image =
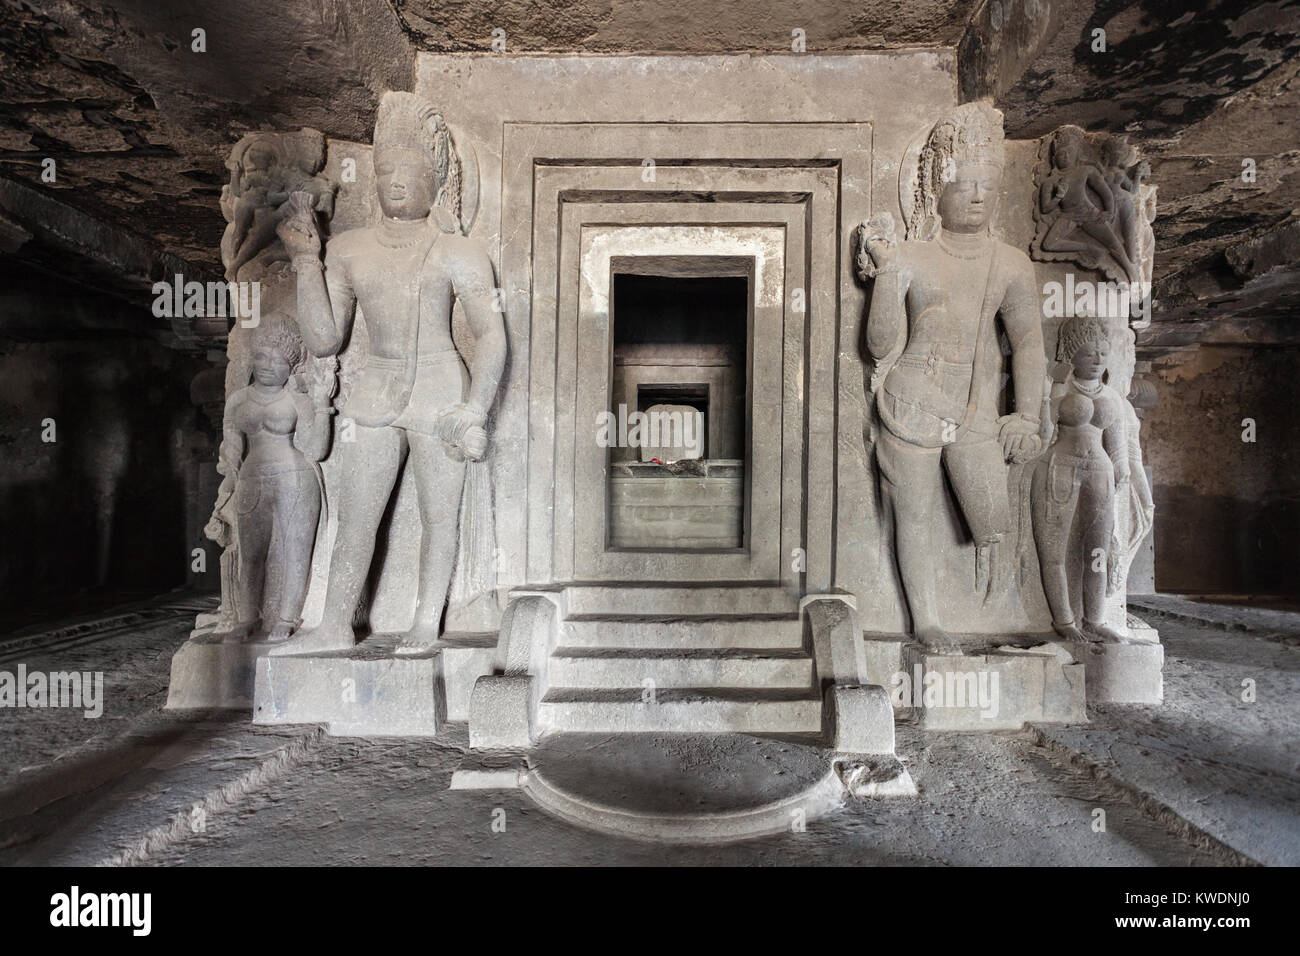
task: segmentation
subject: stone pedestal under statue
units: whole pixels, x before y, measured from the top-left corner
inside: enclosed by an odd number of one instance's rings
[[[307,655],[263,656],[256,661],[253,722],[259,724],[325,724],[333,736],[436,736],[446,721],[468,721],[470,693],[477,678],[491,672],[496,637],[447,635],[423,656],[394,655],[399,640],[394,634],[371,637],[350,650]]]

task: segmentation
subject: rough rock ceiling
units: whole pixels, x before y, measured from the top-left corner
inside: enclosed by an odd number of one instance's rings
[[[1036,137],[1070,121],[1090,129],[1127,133],[1151,161],[1159,193],[1156,275],[1162,329],[1150,338],[1172,344],[1218,337],[1212,320],[1235,316],[1246,326],[1224,324],[1223,341],[1300,341],[1300,257],[1295,230],[1300,214],[1300,3],[1233,0],[1101,0],[1095,3],[1061,4],[1059,26],[1012,88],[1001,97],[1009,135]],[[1094,52],[1092,41],[1097,28],[1105,30],[1107,52]],[[1243,160],[1254,160],[1255,181],[1243,182]],[[1276,266],[1290,270],[1290,277],[1267,273]]]
[[[258,0],[88,0],[0,0],[0,175],[28,183],[85,212],[143,234],[194,264],[216,268],[223,221],[217,205],[230,146],[248,129],[315,126],[341,138],[367,138],[379,92],[386,88],[410,88],[414,53],[383,0],[310,0],[269,4]],[[57,182],[41,182],[41,158],[57,159]],[[205,30],[206,52],[192,51],[192,30]]]
[[[200,267],[215,270],[223,221],[217,207],[226,151],[250,128],[315,126],[338,138],[367,139],[379,91],[410,86],[414,50],[488,50],[495,29],[504,30],[508,52],[746,52],[788,50],[792,29],[803,29],[811,52],[943,46],[994,54],[985,85],[1005,110],[1009,135],[1036,136],[1064,122],[1128,134],[1152,159],[1160,194],[1158,286],[1167,345],[1216,329],[1215,320],[1249,311],[1250,330],[1225,333],[1265,341],[1300,341],[1288,315],[1300,302],[1295,222],[1300,215],[1300,0],[1250,4],[1241,0],[1096,0],[893,0],[848,4],[837,0],[428,0],[0,0],[0,177],[37,191]],[[0,203],[0,249],[22,246],[25,233],[8,222]],[[40,159],[58,158],[58,182],[42,184]],[[191,51],[191,30],[206,30],[207,52]],[[1256,182],[1241,182],[1241,161],[1256,160]],[[1093,29],[1106,29],[1107,53],[1092,51]],[[39,241],[21,254],[42,265]]]
[[[976,0],[891,0],[851,3],[840,0],[681,0],[671,3],[656,0],[390,0],[404,28],[419,49],[447,52],[491,49],[493,29],[504,29],[507,52],[667,53],[774,52],[790,50],[793,29],[803,29],[809,50],[838,51],[924,46],[954,46],[960,38]]]

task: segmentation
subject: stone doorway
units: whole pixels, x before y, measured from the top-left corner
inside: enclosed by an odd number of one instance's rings
[[[631,258],[616,264],[611,282],[612,358],[608,445],[607,549],[743,550],[746,540],[746,465],[749,424],[747,390],[751,285],[748,260],[661,260],[654,264]]]

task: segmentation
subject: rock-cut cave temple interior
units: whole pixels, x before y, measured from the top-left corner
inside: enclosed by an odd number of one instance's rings
[[[1300,46],[1300,3],[1227,0],[609,1],[3,0],[0,82],[0,863],[23,866],[417,864],[1280,866],[1300,864]]]

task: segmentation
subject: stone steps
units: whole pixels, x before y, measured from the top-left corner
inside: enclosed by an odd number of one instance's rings
[[[641,688],[612,690],[552,688],[540,704],[539,723],[549,732],[617,733],[636,732],[817,734],[821,729],[821,701],[811,695],[811,689],[791,690],[762,690],[729,688],[657,689],[651,702],[644,699]]]
[[[813,661],[798,649],[672,649],[658,650],[591,648],[558,648],[550,660],[548,677],[552,685],[570,689],[593,689],[642,688],[648,679],[657,688],[754,688],[806,690],[813,685]]]
[[[627,615],[669,617],[717,617],[731,615],[777,615],[798,614],[798,596],[779,586],[686,584],[679,585],[578,584],[563,587],[566,617],[570,619]]]
[[[672,617],[640,615],[570,618],[561,623],[558,644],[564,647],[646,649],[801,649],[802,635],[797,613],[767,615],[699,616]]]
[[[754,733],[792,734],[817,733],[821,730],[821,701],[814,689],[814,662],[804,648],[797,596],[780,587],[749,584],[675,585],[576,584],[564,587],[565,619],[560,622],[557,645],[548,662],[547,679],[549,689],[540,706],[539,724],[547,732],[631,733],[637,732]],[[654,700],[646,701],[648,679]]]

